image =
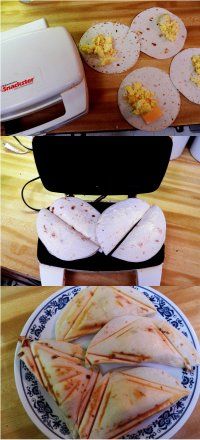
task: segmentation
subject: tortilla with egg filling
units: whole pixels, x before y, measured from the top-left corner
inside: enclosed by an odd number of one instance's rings
[[[153,132],[162,131],[174,122],[180,110],[180,97],[179,93],[173,84],[168,74],[160,69],[151,67],[146,67],[135,70],[125,77],[120,86],[118,93],[118,103],[120,111],[127,122],[134,127],[141,130]],[[125,87],[133,84],[137,82],[141,83],[143,87],[153,92],[158,105],[162,112],[162,116],[158,119],[150,124],[146,124],[140,115],[134,115],[132,112],[132,108],[127,101],[125,97],[126,95],[126,91]]]
[[[151,258],[159,252],[165,241],[166,233],[166,221],[163,213],[161,209],[157,206],[151,206],[138,223],[127,236],[119,246],[113,253],[112,256],[119,259],[126,261],[133,262],[141,262],[146,261]]]
[[[127,315],[112,320],[103,327],[93,338],[88,347],[86,354],[86,362],[90,365],[104,363],[124,363],[128,364],[155,363],[177,367],[190,369],[195,365],[200,364],[200,356],[196,350],[184,335],[178,330],[173,327],[166,321],[160,318],[142,317]]]
[[[39,382],[53,398],[64,416],[66,423],[73,437],[77,439],[78,431],[78,426],[82,419],[86,407],[99,373],[88,369],[81,365],[84,361],[79,358],[83,356],[83,352],[80,346],[61,341],[45,340],[29,341],[29,349],[35,364],[34,367],[27,361],[27,356],[23,354],[24,350],[23,345],[19,355],[20,359],[24,361],[26,365],[35,376],[38,381],[38,374],[41,376]],[[23,344],[28,341],[25,339]]]
[[[105,210],[104,211],[99,218],[97,223],[96,232],[98,242],[101,248],[106,255],[110,253],[121,240],[129,231],[142,217],[148,209],[149,209],[150,205],[144,201],[136,198],[130,198],[121,202],[115,203]]]
[[[121,316],[127,314],[131,314],[141,316],[147,316],[156,314],[156,310],[151,301],[146,298],[144,294],[131,287],[93,286],[82,290],[69,302],[60,314],[57,320],[55,329],[56,339],[72,340],[88,334],[96,333],[108,322],[115,317]]]
[[[96,383],[79,429],[80,438],[107,439],[122,438],[122,436],[130,432],[142,421],[175,403],[175,402],[188,395],[189,393],[174,377],[159,369],[144,367],[124,370],[117,370],[104,376],[99,378]]]
[[[189,100],[197,104],[200,104],[200,86],[198,86],[191,81],[191,76],[195,75],[195,71],[194,67],[192,63],[192,57],[196,55],[200,55],[200,48],[190,48],[184,50],[177,55],[172,61],[170,69],[170,77],[175,87]],[[198,75],[199,79],[200,81],[200,75]]]
[[[141,46],[141,51],[150,56],[154,58],[160,59],[164,59],[169,58],[177,54],[183,48],[187,35],[187,31],[183,22],[180,18],[169,11],[163,8],[153,7],[142,12],[137,15],[133,20],[131,25],[131,29],[138,35]],[[162,33],[158,24],[159,18],[165,14],[167,14],[173,21],[175,20],[178,24],[179,29],[175,41],[171,41],[166,38]]]
[[[124,24],[108,22],[103,22],[95,25],[88,29],[81,38],[79,45],[79,49],[84,59],[89,66],[101,73],[114,74],[123,72],[129,69],[134,66],[138,59],[140,52],[140,46],[137,35]],[[116,52],[113,58],[116,59],[109,64],[102,66],[100,64],[99,58],[93,54],[87,54],[81,50],[81,46],[89,44],[92,44],[94,38],[99,35],[103,35],[107,37],[112,37],[113,43],[113,47]]]
[[[96,224],[100,214],[91,204],[86,202],[83,200],[76,197],[63,197],[56,200],[50,207],[50,211],[55,215],[71,226],[77,231],[93,242],[97,244],[96,233]]]
[[[70,226],[64,221],[53,213],[46,209],[41,209],[37,217],[37,229],[38,235],[40,239],[50,254],[62,260],[71,261],[88,257],[95,254],[98,250],[99,246],[94,243],[72,227]]]

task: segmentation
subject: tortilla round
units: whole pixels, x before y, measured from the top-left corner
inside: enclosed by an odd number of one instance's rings
[[[149,208],[149,204],[142,200],[135,198],[129,198],[129,199],[116,203],[111,206],[104,211],[100,217],[97,223],[96,233],[99,245],[101,246],[101,248],[106,255],[110,253],[120,241],[128,232],[142,217]]]
[[[118,93],[118,103],[120,111],[127,122],[134,127],[141,130],[153,132],[161,131],[171,125],[175,121],[180,109],[180,97],[179,93],[172,82],[168,74],[160,69],[151,67],[145,67],[140,69],[135,70],[125,77],[120,86]],[[150,124],[145,123],[141,116],[133,115],[131,107],[125,99],[125,88],[127,85],[131,85],[135,82],[140,82],[146,88],[155,93],[155,98],[157,101],[159,106],[163,112],[163,115],[156,121]]]
[[[37,230],[39,238],[47,249],[50,254],[62,260],[71,261],[79,259],[88,257],[96,253],[99,247],[79,233],[66,223],[47,209],[42,209],[39,213],[37,219]]]
[[[157,7],[153,7],[142,12],[135,17],[131,25],[131,29],[139,35],[139,39],[141,46],[141,51],[150,56],[154,58],[160,59],[164,59],[169,58],[177,54],[183,48],[187,35],[187,31],[183,22],[180,18],[169,11],[165,9]],[[168,40],[162,35],[159,27],[157,23],[159,16],[164,14],[168,14],[172,20],[176,20],[179,25],[179,31],[177,36],[176,41],[173,42]]]
[[[110,22],[103,22],[95,25],[88,29],[83,35],[79,43],[79,48],[82,55],[87,64],[94,69],[101,73],[114,74],[123,72],[129,69],[134,66],[138,59],[140,52],[140,44],[137,35],[127,26],[123,24]],[[117,52],[115,56],[116,60],[110,64],[103,66],[99,66],[99,58],[94,55],[88,54],[83,53],[80,48],[81,45],[91,43],[93,39],[99,34],[103,34],[106,36],[111,36],[113,39],[113,47]]]
[[[65,197],[58,199],[50,206],[50,211],[60,218],[70,226],[71,226],[86,237],[93,241],[93,242],[97,244],[96,233],[96,224],[100,214],[92,205],[78,198],[74,197]]]
[[[166,232],[166,223],[164,215],[161,209],[156,206],[152,206],[145,214],[143,217],[135,227],[128,235],[125,239],[112,255],[114,257],[125,261],[134,262],[142,262],[147,260],[151,258],[158,253],[162,246],[165,240]]]
[[[189,100],[197,104],[200,104],[200,88],[191,81],[190,78],[195,73],[193,65],[191,59],[192,56],[196,55],[200,55],[200,48],[190,48],[184,50],[178,54],[176,56],[172,61],[170,69],[170,77],[173,83],[178,90]]]

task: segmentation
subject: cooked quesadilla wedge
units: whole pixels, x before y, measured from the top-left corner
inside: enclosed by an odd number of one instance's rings
[[[46,340],[29,342],[29,346],[26,345],[27,341],[25,338],[24,343],[25,348],[29,347],[29,355],[32,355],[33,364],[27,361],[27,356],[23,356],[24,346],[19,354],[19,356],[25,363],[30,370],[44,387],[54,399],[65,417],[66,423],[73,437],[77,438],[78,432],[78,425],[82,419],[85,409],[98,376],[98,372],[85,368],[82,364],[83,350],[78,346],[65,342]]]
[[[200,363],[200,356],[196,350],[184,335],[165,321],[159,318],[141,317],[136,317],[128,315],[113,319],[101,329],[92,340],[86,352],[86,361],[89,365],[93,364],[108,363],[115,363],[138,364],[146,362],[151,363],[156,363],[189,369],[193,366]]]
[[[108,439],[119,438],[131,431],[142,421],[173,404],[183,397],[187,396],[190,393],[173,377],[161,370],[147,367],[141,367],[128,370],[119,370],[109,373],[97,381],[86,411],[79,429],[80,438],[94,438],[92,439],[104,438]]]
[[[152,303],[140,292],[133,288],[129,287],[114,287],[102,286],[96,287],[94,286],[83,290],[74,297],[64,309],[60,315],[56,323],[56,327],[55,331],[56,335],[56,339],[72,340],[80,337],[84,335],[98,332],[107,322],[116,317],[128,314],[143,316],[152,315],[156,313],[156,310]]]

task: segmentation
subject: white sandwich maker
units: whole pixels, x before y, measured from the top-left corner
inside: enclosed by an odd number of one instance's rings
[[[23,117],[54,105],[59,102],[63,102],[64,108],[64,114],[52,120],[26,130],[18,131],[17,124],[13,123],[14,129],[13,133],[10,130],[9,134],[23,134],[29,135],[38,134],[54,129],[79,117],[88,111],[88,94],[84,71],[81,59],[76,46],[69,32],[63,27],[55,27],[49,28],[45,20],[41,19],[36,21],[2,33],[2,67],[1,90],[1,122],[19,120]]]

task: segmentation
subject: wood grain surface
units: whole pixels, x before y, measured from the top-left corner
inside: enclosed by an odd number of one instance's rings
[[[35,308],[51,294],[55,292],[55,288],[51,287],[47,288],[35,287],[4,287],[2,290],[2,434],[1,438],[6,439],[34,439],[45,438],[43,434],[36,428],[27,415],[19,400],[15,385],[13,371],[13,362],[17,339],[26,321]],[[158,290],[166,295],[180,307],[190,321],[199,337],[200,337],[200,322],[199,318],[200,300],[200,287],[195,286],[186,288],[180,287],[171,287],[160,287]],[[174,438],[185,439],[200,439],[200,423],[199,416],[200,404],[198,404],[191,416],[182,429],[178,432]]]
[[[117,21],[130,26],[133,17],[143,10],[153,6],[158,6],[166,8],[180,17],[184,22],[188,32],[188,36],[184,47],[200,47],[200,37],[199,33],[200,23],[200,1],[142,1],[144,2],[133,1],[103,2],[99,0],[95,1],[35,1],[29,4],[24,4],[17,1],[8,1],[2,1],[2,30],[7,30],[43,17],[45,17],[50,26],[63,26],[67,28],[72,35],[76,43],[78,43],[83,33],[93,24],[102,21]],[[104,75],[97,72],[90,68],[84,63],[87,81],[89,89],[90,105],[89,114],[69,124],[65,124],[53,132],[69,132],[129,129],[130,125],[125,121],[118,110],[117,101],[117,91],[121,82],[128,72],[116,75]],[[175,126],[200,123],[200,107],[181,96],[181,110],[174,124]],[[169,67],[172,59],[162,60],[158,60],[151,58],[142,53],[135,67],[139,68],[149,66],[157,67],[169,72]],[[56,116],[53,109],[48,109],[46,115],[50,119]],[[40,115],[38,114],[33,117],[35,125],[40,123]]]
[[[170,162],[167,172],[159,189],[153,193],[140,196],[151,204],[156,204],[162,208],[165,214],[167,222],[166,255],[162,281],[163,285],[196,285],[200,284],[200,189],[200,181],[199,164],[195,161],[186,148],[183,155],[179,159]],[[29,180],[38,175],[31,151],[23,155],[19,155],[5,150],[2,146],[2,266],[35,278],[39,278],[37,255],[36,211],[32,211],[23,204],[20,193],[23,185]],[[112,274],[95,274],[68,272],[67,285],[80,284],[122,284],[132,284],[136,281],[131,273]],[[51,193],[44,189],[40,181],[36,181],[29,186],[25,192],[25,197],[28,203],[37,208],[46,207],[62,194]],[[116,196],[107,200],[119,201],[122,197]],[[6,141],[13,138],[2,137],[2,144]]]

